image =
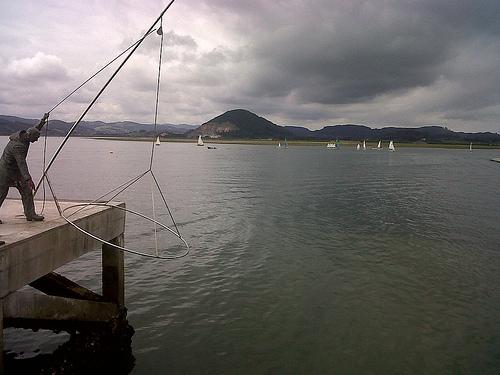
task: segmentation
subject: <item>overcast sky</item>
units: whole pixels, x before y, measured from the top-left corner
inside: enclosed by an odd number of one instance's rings
[[[500,131],[500,1],[391,0],[176,0],[164,17],[164,51],[159,109],[159,123],[185,123],[198,125],[230,109],[245,108],[280,125],[301,125],[313,129],[335,124],[356,123],[373,127],[439,125],[460,131]],[[83,81],[136,40],[146,31],[168,2],[161,0],[24,0],[8,1],[0,1],[0,114],[38,118]],[[85,119],[89,120],[153,122],[160,36],[152,33],[137,51]],[[52,113],[51,117],[71,121],[79,116],[114,69],[109,69]]]

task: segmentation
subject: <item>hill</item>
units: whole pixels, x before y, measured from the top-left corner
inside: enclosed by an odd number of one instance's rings
[[[500,144],[500,134],[488,132],[474,133],[454,132],[445,127],[437,126],[427,126],[416,128],[390,127],[386,127],[378,129],[373,129],[365,126],[357,125],[336,125],[334,126],[327,126],[320,130],[313,131],[311,135],[313,139],[321,139],[325,140],[332,139],[357,140],[390,140],[408,142],[443,143],[465,143],[470,142],[490,144]]]
[[[243,109],[236,109],[224,113],[203,124],[198,128],[187,133],[186,137],[195,137],[199,135],[215,138],[277,139],[286,138],[290,139],[319,140],[333,140],[337,139],[358,141],[363,140],[392,140],[400,142],[447,143],[466,143],[470,142],[496,145],[500,144],[500,134],[488,132],[478,133],[455,132],[441,126],[427,126],[416,128],[397,127],[371,128],[367,126],[351,124],[326,126],[318,130],[312,130],[299,126],[279,126],[262,117]]]
[[[223,137],[226,138],[242,138],[265,139],[278,139],[288,137],[293,137],[293,134],[285,128],[277,125],[264,118],[244,109],[236,109],[227,112],[214,118],[203,124],[196,129],[185,134],[189,137],[195,137],[199,135],[215,138]]]
[[[82,121],[73,133],[76,136],[140,136],[153,135],[154,131],[154,124],[142,124],[134,122],[116,122],[108,123],[100,121],[88,122],[90,121]],[[39,120],[33,119],[28,119],[12,116],[0,115],[0,135],[9,135],[16,132],[38,124]],[[197,126],[184,124],[177,125],[171,124],[159,124],[157,127],[158,133],[177,135],[182,135],[191,130],[197,128]],[[65,136],[73,124],[58,120],[50,120],[48,134],[52,136]]]
[[[312,130],[299,126],[279,126],[264,118],[244,109],[236,109],[224,113],[199,126],[180,124],[158,124],[158,132],[164,136],[187,137],[196,137],[200,135],[214,138],[275,139],[330,140],[393,140],[399,142],[446,143],[477,143],[493,145],[500,145],[500,134],[489,132],[472,133],[456,132],[441,126],[426,126],[417,128],[395,127],[371,128],[367,126],[351,124],[326,126],[318,130]],[[118,122],[108,123],[100,121],[88,122],[83,121],[73,133],[77,136],[120,136],[141,137],[154,135],[154,125],[131,122]],[[0,115],[0,135],[9,135],[15,132],[37,124],[39,120]],[[49,124],[49,135],[62,136],[66,135],[73,123],[56,120],[51,120]]]

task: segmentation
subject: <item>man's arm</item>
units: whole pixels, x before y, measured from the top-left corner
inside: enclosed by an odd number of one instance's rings
[[[47,121],[48,117],[49,117],[49,113],[45,113],[44,115],[37,126],[36,127],[40,132],[41,130]]]

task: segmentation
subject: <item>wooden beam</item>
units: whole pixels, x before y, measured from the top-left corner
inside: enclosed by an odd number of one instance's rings
[[[52,272],[28,284],[32,287],[48,295],[84,300],[96,301],[100,302],[104,301],[104,298],[98,294],[81,286],[65,277],[54,272]]]
[[[3,299],[3,311],[4,323],[6,327],[54,329],[67,329],[76,330],[81,323],[82,326],[94,324],[105,324],[119,318],[121,310],[116,304],[107,302],[98,302],[43,295],[26,292],[16,292]]]

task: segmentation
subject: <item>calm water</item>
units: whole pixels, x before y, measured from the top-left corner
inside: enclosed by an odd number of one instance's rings
[[[188,144],[164,144],[156,148],[155,170],[180,230],[191,246],[191,255],[178,261],[161,261],[126,255],[126,295],[130,321],[136,331],[132,343],[136,364],[132,374],[498,374],[500,369],[500,165],[488,159],[500,156],[498,151],[478,151],[400,148],[395,152],[369,150],[360,153],[350,149],[330,150],[320,147],[291,147],[286,150],[269,146],[221,145],[214,151]],[[77,139],[71,140],[50,174],[59,198],[92,199],[148,168],[150,144]],[[94,252],[62,270],[69,277],[97,290],[100,284],[100,253]],[[52,350],[65,336],[40,336],[12,330],[6,334],[7,349]],[[154,250],[153,230],[148,222],[129,215],[126,241],[129,247],[147,251]],[[151,215],[151,182],[146,178],[120,197],[129,207]],[[32,174],[40,175],[42,141],[30,149]],[[171,237],[161,236],[160,240],[168,246],[177,244]],[[162,220],[168,217],[164,209],[158,212]],[[49,150],[59,144],[51,138]],[[7,138],[0,138],[2,148]]]

